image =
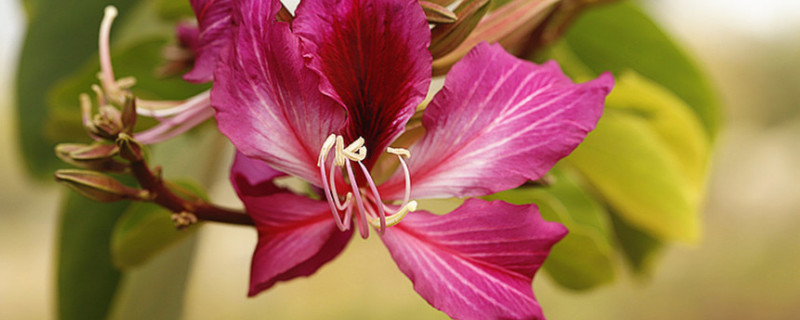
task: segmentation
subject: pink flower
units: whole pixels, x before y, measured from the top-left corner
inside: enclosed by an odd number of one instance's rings
[[[469,200],[448,215],[435,215],[418,209],[414,199],[481,196],[512,188],[541,177],[561,158],[569,154],[595,125],[602,112],[603,102],[614,82],[608,74],[585,84],[573,84],[553,62],[540,66],[514,58],[496,45],[480,44],[450,71],[443,88],[428,105],[421,122],[424,129],[409,150],[389,147],[401,134],[428,90],[431,71],[430,32],[422,10],[416,0],[304,0],[291,24],[274,19],[281,5],[278,0],[236,0],[231,3],[229,39],[219,53],[211,98],[219,128],[239,150],[231,174],[232,182],[258,229],[259,238],[252,262],[250,295],[255,295],[279,282],[311,274],[342,251],[356,227],[365,239],[371,227],[377,231],[402,272],[410,278],[416,291],[435,307],[455,318],[489,319],[494,318],[540,319],[544,317],[531,289],[532,278],[552,248],[566,233],[564,226],[542,220],[535,205],[516,206],[500,201]],[[287,173],[311,183],[325,200],[316,200],[275,187],[271,180]],[[372,177],[396,167],[394,174],[379,185]]]

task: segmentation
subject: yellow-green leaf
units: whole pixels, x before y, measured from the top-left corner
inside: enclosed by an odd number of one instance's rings
[[[566,159],[578,168],[612,207],[629,223],[662,239],[692,242],[699,238],[700,230],[698,218],[698,196],[683,169],[679,158],[663,140],[648,118],[611,108],[607,108],[596,129],[588,135],[586,140]]]
[[[632,71],[628,71],[619,76],[614,89],[605,101],[608,107],[633,113],[645,118],[663,143],[676,158],[681,169],[691,185],[693,194],[699,197],[705,185],[707,164],[710,151],[708,137],[696,115],[688,105],[670,91],[654,82]]]

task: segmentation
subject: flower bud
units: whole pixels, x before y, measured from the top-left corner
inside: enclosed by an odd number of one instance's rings
[[[540,24],[557,3],[562,0],[511,0],[490,13],[474,27],[469,29],[471,31],[466,38],[459,39],[458,44],[448,40],[446,44],[442,44],[447,50],[435,48],[432,42],[431,49],[434,58],[433,65],[433,75],[440,75],[444,74],[476,45],[484,41],[492,43],[504,40],[504,46],[511,43],[506,39],[515,34],[525,34]],[[464,23],[459,14],[459,21],[451,25],[441,25],[436,27],[446,27]],[[457,48],[451,48],[455,44]],[[434,36],[432,30],[432,41]],[[437,50],[435,55],[433,49]],[[456,13],[460,13],[457,8]]]
[[[127,165],[114,159],[114,156],[118,154],[118,147],[115,145],[101,144],[99,143],[91,145],[82,144],[64,143],[56,146],[55,151],[58,158],[65,162],[75,166],[96,171],[105,172],[123,173],[129,170]]]
[[[426,16],[427,21],[430,23],[443,23],[447,24],[451,23],[456,22],[458,18],[455,13],[449,10],[445,7],[435,3],[426,1],[420,1],[420,5],[421,5]]]
[[[490,7],[491,0],[465,0],[456,8],[454,13],[458,19],[454,22],[449,24],[440,24],[434,27],[431,31],[431,44],[429,49],[434,59],[440,58],[458,47],[470,34]]]
[[[145,190],[137,189],[126,186],[108,175],[92,171],[69,169],[57,170],[55,174],[56,181],[64,183],[69,187],[88,198],[101,202],[111,202],[126,199],[147,200],[149,193]]]
[[[433,3],[444,7],[448,6],[457,0],[428,0],[426,1],[419,1],[420,3],[424,2],[428,2]]]
[[[121,116],[122,132],[129,134],[132,134],[135,125],[137,120],[136,105],[136,98],[129,94],[126,94]]]
[[[140,161],[143,159],[142,146],[135,140],[129,135],[125,133],[120,133],[116,141],[116,144],[119,148],[119,152],[121,157],[129,161]]]

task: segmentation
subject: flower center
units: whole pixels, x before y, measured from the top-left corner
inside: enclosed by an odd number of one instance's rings
[[[348,145],[344,146],[344,138],[340,135],[331,134],[325,141],[320,151],[317,165],[320,169],[321,178],[326,197],[329,204],[338,228],[343,231],[349,229],[354,207],[358,210],[358,226],[362,238],[367,238],[369,225],[377,229],[382,235],[387,226],[392,226],[398,224],[408,212],[413,212],[417,207],[417,202],[413,200],[409,201],[410,193],[410,174],[404,159],[410,157],[409,150],[397,148],[387,148],[387,153],[396,154],[404,171],[405,179],[405,192],[404,199],[399,209],[395,210],[383,203],[376,186],[367,168],[362,162],[367,157],[367,150],[364,144],[364,139],[360,137]],[[352,192],[347,192],[342,202],[336,189],[335,173],[339,171],[344,181],[344,173],[341,173],[343,168],[346,173]],[[356,162],[359,166],[368,185],[368,190],[360,189],[357,182],[350,162]],[[326,165],[331,149],[334,150],[331,171],[326,171]],[[344,221],[338,212],[344,212]]]

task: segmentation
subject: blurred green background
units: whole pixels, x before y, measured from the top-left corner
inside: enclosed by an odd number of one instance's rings
[[[800,178],[800,10],[800,3],[792,1],[659,0],[644,3],[651,15],[695,56],[719,91],[726,118],[715,150],[703,219],[704,237],[696,246],[670,245],[648,277],[634,276],[624,270],[613,283],[580,294],[557,286],[544,274],[536,278],[535,291],[549,319],[792,319],[800,312],[800,189],[796,185]],[[199,248],[189,276],[183,319],[269,318],[274,319],[372,319],[447,318],[417,296],[408,280],[398,271],[377,237],[351,243],[344,254],[312,277],[279,285],[253,299],[246,299],[250,258],[256,237],[252,229],[208,224],[200,229]],[[55,257],[58,199],[69,191],[52,183],[30,180],[25,176],[18,150],[12,92],[17,57],[24,30],[24,15],[16,0],[0,0],[0,182],[0,319],[45,319],[55,317]],[[237,206],[237,201],[224,176],[218,174],[216,186],[210,193],[214,201]],[[135,314],[142,305],[115,306],[117,313]],[[125,283],[143,288],[134,292],[146,292],[151,282]],[[160,264],[157,258],[150,267]]]

